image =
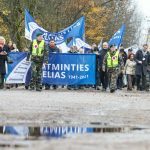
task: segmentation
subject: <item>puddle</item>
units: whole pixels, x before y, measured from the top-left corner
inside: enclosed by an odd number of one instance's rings
[[[23,139],[21,140],[28,142],[26,141],[41,140],[46,140],[62,138],[69,138],[69,136],[71,136],[79,134],[91,134],[95,133],[99,134],[112,133],[128,133],[132,131],[136,131],[143,130],[143,128],[139,128],[135,127],[136,128],[122,127],[103,127],[97,128],[89,127],[35,127],[17,126],[2,126],[4,127],[0,127],[0,136],[2,139],[3,135],[12,135],[18,138],[19,137],[23,137]],[[24,143],[17,143],[12,145],[11,143],[3,142],[1,143],[0,141],[0,147],[27,147],[29,146]],[[93,124],[95,124],[94,122]]]
[[[29,137],[45,137],[50,138],[48,137],[57,138],[62,137],[69,134],[70,135],[76,134],[95,133],[108,133],[123,132],[128,132],[138,130],[143,130],[143,128],[139,128],[135,127],[136,128],[124,127],[95,127],[97,128],[91,127],[35,127],[17,126],[2,126],[4,127],[0,127],[0,134],[3,135],[10,135],[23,136],[28,138]]]

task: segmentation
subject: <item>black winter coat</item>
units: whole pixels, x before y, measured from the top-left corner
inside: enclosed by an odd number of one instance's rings
[[[102,49],[100,52],[99,59],[100,59],[99,63],[101,69],[102,67],[104,58],[108,51],[107,49]]]
[[[5,63],[7,60],[7,55],[0,55],[0,74],[4,74],[5,75],[6,74],[6,70]],[[8,52],[8,47],[6,46],[4,46],[3,49],[0,50],[0,52],[4,51],[8,53],[9,51]]]
[[[144,57],[142,50],[138,50],[135,57],[135,61],[137,62],[136,69],[136,75],[140,75],[140,76],[148,74],[147,73],[148,61],[149,53],[148,51]],[[142,64],[139,63],[139,61],[142,61]]]

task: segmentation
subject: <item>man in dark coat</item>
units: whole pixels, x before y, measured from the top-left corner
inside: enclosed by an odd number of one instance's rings
[[[102,91],[106,91],[106,90],[108,86],[108,75],[107,71],[103,71],[102,67],[104,58],[106,55],[108,51],[108,49],[109,47],[107,42],[104,42],[103,44],[103,48],[100,52],[99,59],[100,57],[99,65],[100,69],[99,67],[100,71],[100,78],[102,85]]]
[[[4,37],[1,36],[0,39],[0,89],[3,89],[4,87],[4,79],[6,72],[5,62],[7,61],[7,50],[5,46],[5,41]]]
[[[117,83],[117,89],[118,89],[122,90],[123,86],[123,74],[121,71],[118,76]],[[124,50],[124,48],[121,48],[120,51],[120,57],[122,57],[122,59],[124,66],[125,66],[127,59],[127,54]]]
[[[150,89],[150,52],[149,50],[148,61],[147,71],[146,80],[147,84],[146,89],[148,92]]]
[[[50,40],[49,44],[47,46],[47,52],[50,53],[60,53],[61,52],[59,48],[57,47],[54,40]],[[45,85],[45,90],[49,90],[50,89],[50,85],[46,84]],[[53,89],[57,89],[58,86],[56,85],[52,85]]]
[[[148,60],[149,53],[148,50],[148,46],[149,45],[145,44],[144,43],[143,48],[142,50],[138,50],[136,54],[135,59],[137,63],[136,68],[136,72],[137,86],[137,90],[146,90],[146,76],[147,72]],[[141,81],[142,78],[142,86],[140,85]]]

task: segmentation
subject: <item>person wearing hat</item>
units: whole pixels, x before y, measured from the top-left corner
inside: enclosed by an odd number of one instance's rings
[[[123,63],[122,59],[119,54],[119,52],[116,48],[115,45],[110,45],[110,47],[105,57],[104,58],[102,67],[103,71],[107,71],[108,73],[108,79],[110,91],[112,93],[114,93],[116,89],[117,80],[119,71],[119,67],[120,67],[122,71],[123,69]]]
[[[37,39],[34,39],[30,46],[30,47],[29,51],[30,50],[29,54],[27,58],[27,61],[31,60],[31,74],[30,89],[32,90],[36,89],[36,91],[41,91],[42,83],[41,84],[42,69],[43,63],[46,57],[45,58],[46,52],[46,45],[44,39],[43,41],[42,33],[37,33],[36,38]]]

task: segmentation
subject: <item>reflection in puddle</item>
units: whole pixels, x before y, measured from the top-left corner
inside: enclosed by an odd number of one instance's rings
[[[0,127],[0,134],[9,135],[16,135],[28,137],[30,136],[33,137],[44,137],[51,138],[49,137],[55,138],[64,137],[62,136],[76,134],[92,133],[94,132],[94,128],[90,128],[76,127],[31,127],[15,126],[2,126],[4,127]]]
[[[10,141],[8,137],[5,139],[5,136],[4,138],[5,140],[1,140],[0,143],[0,148],[7,147],[12,147],[16,148],[23,147],[29,148],[32,141],[35,140],[48,140],[52,138],[56,138],[54,139],[61,138],[69,138],[68,134],[69,135],[85,134],[100,133],[100,134],[107,133],[120,133],[118,132],[124,133],[128,133],[132,131],[141,130],[143,130],[143,128],[139,128],[119,127],[110,127],[96,128],[88,127],[90,128],[84,127],[34,127],[16,126],[2,126],[4,127],[0,127],[0,137],[3,138],[3,135],[12,135],[18,137],[24,137],[22,138],[16,139],[18,140],[14,142],[14,140],[10,139]]]
[[[96,128],[88,127],[90,128],[84,127],[34,127],[16,126],[2,126],[4,127],[0,127],[0,134],[9,135],[14,135],[23,136],[27,138],[30,137],[39,137],[56,138],[65,137],[67,135],[79,134],[90,133],[114,133],[121,132],[123,133],[136,130],[142,130],[142,128],[131,128],[125,127],[123,128],[119,127],[113,128],[115,127],[100,128]]]

